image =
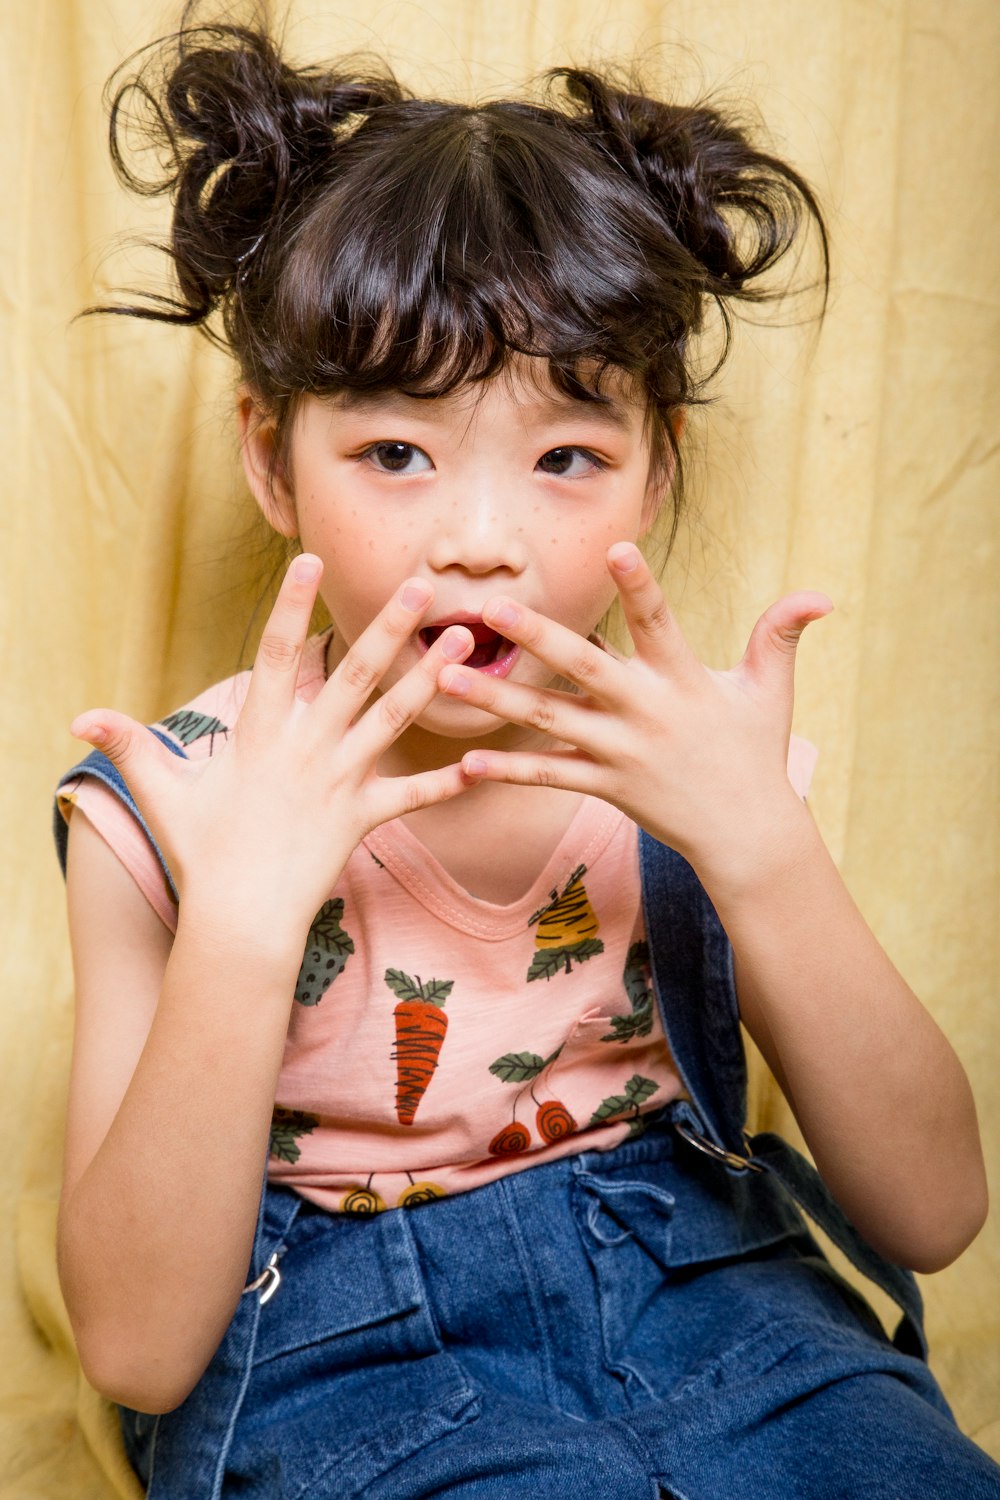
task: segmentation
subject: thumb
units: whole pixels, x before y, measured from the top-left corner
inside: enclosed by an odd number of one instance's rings
[[[114,710],[96,709],[79,714],[70,724],[70,734],[89,744],[106,756],[120,773],[140,806],[162,785],[164,777],[175,771],[173,764],[175,758],[146,726]]]
[[[830,613],[834,607],[827,595],[814,591],[801,591],[783,597],[768,608],[754,626],[741,663],[745,672],[759,684],[773,689],[790,691],[793,683],[795,655],[799,640],[807,624]]]

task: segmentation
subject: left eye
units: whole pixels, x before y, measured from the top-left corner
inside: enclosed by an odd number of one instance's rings
[[[376,467],[384,472],[396,474],[412,474],[429,471],[433,466],[427,454],[415,445],[400,441],[383,441],[373,445],[365,452],[364,457],[372,461]]]
[[[603,467],[600,461],[586,449],[575,447],[560,447],[548,451],[538,461],[537,466],[542,472],[559,477],[575,478]]]

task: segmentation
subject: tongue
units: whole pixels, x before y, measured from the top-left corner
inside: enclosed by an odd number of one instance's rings
[[[498,656],[500,647],[503,643],[503,638],[495,633],[491,633],[491,637],[481,643],[477,636],[477,643],[472,653],[465,660],[465,665],[477,668],[491,664]]]
[[[472,633],[476,644],[471,654],[464,660],[463,665],[477,668],[492,664],[497,659],[501,649],[506,643],[504,638],[491,628],[481,622],[464,626]],[[448,626],[443,625],[424,628],[420,633],[426,643],[429,647]]]

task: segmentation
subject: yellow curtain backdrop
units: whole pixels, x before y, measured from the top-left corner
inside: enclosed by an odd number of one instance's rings
[[[645,59],[650,78],[686,92],[717,85],[760,108],[776,146],[814,180],[830,213],[836,270],[830,312],[823,331],[745,327],[714,406],[691,424],[692,511],[666,575],[670,596],[691,638],[714,665],[732,662],[761,608],[793,585],[828,590],[838,609],[807,633],[801,655],[796,728],[822,747],[812,806],[848,882],[879,936],[953,1042],[973,1081],[991,1164],[1000,1151],[998,1026],[995,1017],[998,782],[996,603],[998,316],[996,233],[1000,9],[989,0],[742,0],[377,0],[314,0],[291,8],[288,45],[305,59],[362,47],[387,54],[412,86],[454,96],[506,93],[547,65],[612,57]],[[2,393],[5,821],[2,1138],[3,1302],[0,1335],[0,1496],[12,1500],[137,1494],[116,1442],[111,1410],[78,1381],[54,1266],[54,1221],[72,1010],[62,889],[47,831],[53,781],[80,752],[65,726],[82,707],[106,703],[150,719],[236,667],[270,561],[236,474],[229,368],[200,338],[114,318],[71,323],[74,312],[117,285],[149,283],[157,268],[137,250],[106,256],[115,235],[162,225],[162,212],[128,201],[112,181],[99,92],[113,65],[174,23],[179,8],[140,0],[3,0],[0,63]],[[1000,1459],[997,1215],[958,1265],[923,1281],[935,1369],[965,1429]],[[795,1133],[773,1084],[756,1063],[752,1079],[755,1120]],[[211,1100],[204,1101],[205,1152],[212,1152]]]

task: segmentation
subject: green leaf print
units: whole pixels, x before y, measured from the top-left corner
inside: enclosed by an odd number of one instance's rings
[[[319,1117],[310,1113],[298,1110],[292,1110],[276,1105],[273,1111],[269,1143],[269,1156],[293,1165],[300,1157],[301,1151],[297,1143],[298,1138],[311,1134],[319,1124]]]
[[[602,1123],[631,1108],[637,1111],[640,1105],[657,1092],[659,1085],[653,1080],[634,1074],[625,1085],[624,1094],[606,1097],[588,1122],[591,1126]]]
[[[229,730],[218,718],[189,710],[180,710],[165,717],[160,722],[171,734],[186,746],[203,737],[220,733],[227,737]]]
[[[632,1107],[632,1100],[626,1095],[607,1096],[588,1121],[591,1126],[601,1123],[623,1112]]]
[[[528,981],[543,979],[548,980],[561,972],[570,973],[573,963],[582,963],[591,957],[604,951],[604,943],[598,939],[588,939],[569,946],[561,947],[537,948],[526,975]]]
[[[648,942],[640,941],[630,945],[623,974],[623,983],[632,1008],[630,1015],[611,1017],[612,1031],[601,1037],[603,1042],[627,1043],[635,1038],[648,1036],[652,1030],[654,995],[649,983],[647,964],[649,956]]]
[[[632,1101],[639,1105],[658,1091],[659,1085],[653,1080],[634,1074],[625,1086],[625,1091]]]
[[[442,981],[433,978],[422,984],[419,976],[412,977],[403,971],[390,968],[385,971],[384,982],[401,1001],[422,1001],[443,1007],[454,986],[454,980]]]
[[[341,897],[325,902],[312,923],[296,984],[294,999],[305,1006],[313,1006],[319,1003],[332,983],[343,971],[349,957],[356,951],[353,940],[341,925],[345,904]]]
[[[611,1018],[612,1032],[601,1036],[600,1041],[626,1043],[637,1037],[643,1037],[650,1034],[653,1022],[652,1007],[648,1006],[645,1010],[638,1010],[627,1016],[616,1016]]]
[[[623,982],[633,1010],[643,1010],[651,1006],[654,998],[648,977],[649,947],[647,941],[640,941],[631,945],[628,952],[623,977]]]
[[[546,1065],[547,1060],[531,1052],[507,1053],[490,1065],[489,1072],[505,1082],[524,1082],[537,1076]]]

